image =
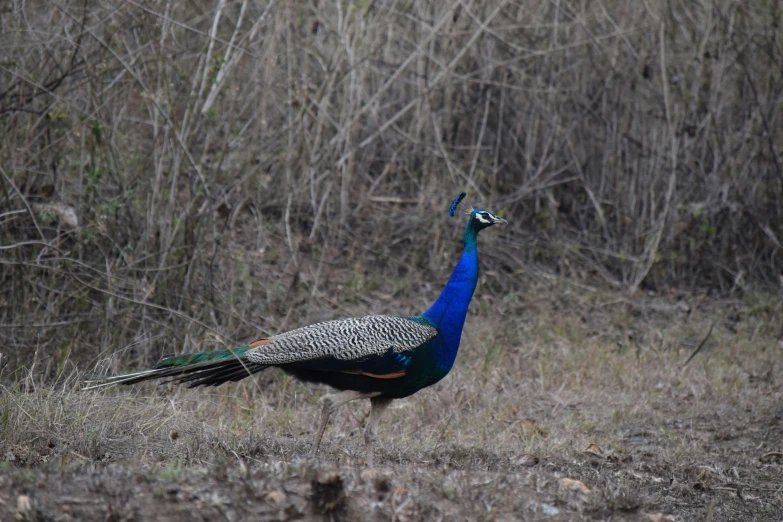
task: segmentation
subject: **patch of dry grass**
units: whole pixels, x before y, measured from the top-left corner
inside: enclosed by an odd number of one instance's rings
[[[148,386],[80,392],[75,372],[55,384],[39,385],[31,377],[5,389],[0,401],[3,422],[4,518],[11,513],[17,495],[30,491],[41,514],[61,514],[62,498],[82,498],[72,513],[98,513],[101,508],[89,503],[112,498],[135,483],[140,495],[111,508],[123,513],[150,514],[171,507],[174,519],[190,517],[201,506],[236,517],[312,516],[327,505],[343,518],[396,517],[402,520],[525,518],[552,520],[606,518],[642,520],[644,514],[664,512],[680,519],[743,520],[773,520],[783,507],[779,485],[783,475],[781,424],[783,420],[783,351],[769,327],[769,314],[779,312],[780,302],[771,298],[763,312],[754,303],[702,303],[689,312],[651,300],[633,307],[596,306],[594,300],[566,292],[558,300],[536,301],[532,308],[500,316],[471,315],[456,367],[445,382],[392,405],[381,424],[377,471],[364,472],[361,430],[369,405],[353,403],[341,410],[327,432],[320,462],[307,458],[318,410],[317,399],[325,389],[300,384],[270,370],[253,381],[207,391]],[[722,309],[737,310],[739,321],[718,321],[702,352],[684,370],[681,366],[713,322]],[[109,489],[79,491],[75,484],[97,481]],[[579,481],[591,492],[580,492],[561,478]],[[565,305],[571,314],[553,311]]]

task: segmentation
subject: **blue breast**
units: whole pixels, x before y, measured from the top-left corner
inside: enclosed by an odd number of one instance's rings
[[[422,316],[432,323],[438,329],[439,334],[431,345],[435,363],[445,376],[453,365],[459,348],[462,332],[468,308],[478,280],[478,257],[476,245],[477,233],[469,224],[465,227],[464,250],[461,258],[452,273],[446,286],[436,301]]]

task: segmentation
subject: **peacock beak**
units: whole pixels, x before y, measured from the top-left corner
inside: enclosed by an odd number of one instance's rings
[[[506,224],[508,224],[507,220],[504,219],[496,216],[492,216],[494,217],[494,221],[493,224],[501,223]]]

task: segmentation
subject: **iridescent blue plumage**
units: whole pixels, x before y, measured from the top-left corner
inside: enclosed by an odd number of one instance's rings
[[[457,208],[461,201],[465,198],[466,194],[465,192],[461,192],[454,200],[451,205],[449,209],[448,214],[450,217],[454,217],[454,214]]]
[[[236,381],[271,366],[276,366],[302,380],[323,383],[343,391],[324,398],[324,407],[312,453],[317,453],[321,438],[331,413],[340,405],[359,398],[371,398],[371,414],[365,434],[370,463],[372,459],[371,443],[379,415],[392,399],[406,397],[439,381],[449,373],[456,358],[467,313],[478,279],[479,266],[478,262],[477,237],[481,230],[504,220],[483,209],[472,210],[464,230],[463,252],[446,285],[437,299],[427,311],[417,316],[376,315],[318,323],[256,341],[244,347],[219,352],[187,354],[166,358],[152,369],[107,379],[108,383],[128,384],[170,376],[176,383],[187,382],[192,386],[219,385],[225,382]],[[466,193],[460,193],[449,208],[449,215],[453,215]]]

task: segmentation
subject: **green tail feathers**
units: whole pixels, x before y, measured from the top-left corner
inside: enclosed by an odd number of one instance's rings
[[[231,359],[243,356],[251,348],[248,346],[243,346],[238,348],[222,350],[211,352],[199,352],[172,356],[166,357],[156,364],[153,369],[158,369],[184,367],[195,364],[212,362]]]
[[[190,386],[217,386],[226,382],[235,382],[263,370],[267,366],[242,359],[244,354],[251,350],[250,345],[236,348],[209,352],[201,352],[171,356],[163,359],[151,369],[117,376],[90,378],[91,383],[97,380],[104,382],[84,388],[88,389],[118,384],[126,385],[164,378],[170,378],[169,382],[180,384],[186,383]]]

